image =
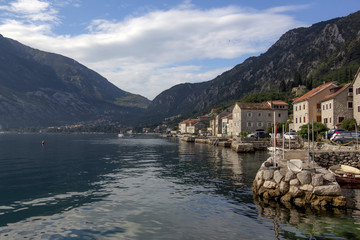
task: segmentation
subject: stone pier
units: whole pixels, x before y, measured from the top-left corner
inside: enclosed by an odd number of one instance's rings
[[[299,206],[341,207],[339,208],[346,207],[346,198],[342,194],[340,186],[336,181],[335,176],[327,170],[317,165],[309,164],[306,158],[302,157],[303,161],[303,167],[301,171],[294,172],[288,168],[288,162],[289,158],[277,161],[278,163],[278,167],[274,167],[273,159],[270,156],[262,165],[258,171],[253,182],[253,190],[255,197],[265,200],[274,200],[286,204],[290,203]],[[282,157],[277,155],[276,159],[280,159]],[[299,157],[303,153],[299,153]],[[291,154],[294,155],[296,151]]]

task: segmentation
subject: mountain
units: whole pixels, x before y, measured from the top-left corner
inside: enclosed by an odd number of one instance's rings
[[[261,92],[272,92],[286,91],[299,84],[306,84],[309,88],[317,86],[323,81],[333,81],[346,82],[351,81],[357,69],[360,65],[360,11],[346,17],[338,18],[318,23],[306,28],[299,28],[288,31],[266,52],[257,57],[251,57],[233,68],[210,81],[195,84],[187,83],[177,85],[161,93],[153,100],[148,109],[148,119],[160,121],[165,117],[181,114],[186,117],[216,105],[223,104],[236,100],[250,93]]]
[[[0,124],[4,127],[39,126],[45,126],[74,123],[81,121],[91,121],[101,119],[120,121],[124,123],[131,120],[134,114],[141,112],[149,105],[150,101],[144,97],[126,92],[116,87],[99,74],[89,69],[72,59],[63,56],[34,49],[13,40],[0,35]]]

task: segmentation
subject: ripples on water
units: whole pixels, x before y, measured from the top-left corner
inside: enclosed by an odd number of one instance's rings
[[[251,187],[257,169],[267,156],[263,153],[239,155],[230,150],[211,146],[179,142],[173,139],[164,139],[147,137],[121,138],[111,135],[0,135],[0,239],[207,239],[308,239],[312,236],[316,239],[359,239],[359,222],[358,211],[336,212],[304,210],[289,208],[272,203],[265,203],[254,202]],[[46,143],[43,149],[40,143],[45,137]]]

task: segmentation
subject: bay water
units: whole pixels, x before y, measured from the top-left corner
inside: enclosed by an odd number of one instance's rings
[[[0,239],[360,239],[360,192],[355,189],[343,189],[349,200],[349,208],[343,210],[315,209],[304,209],[272,203],[265,203],[254,199],[251,188],[253,179],[260,165],[269,155],[265,152],[258,152],[254,154],[238,154],[228,149],[206,145],[186,143],[173,138],[160,138],[153,136],[140,136],[119,138],[115,135],[97,134],[0,134]]]

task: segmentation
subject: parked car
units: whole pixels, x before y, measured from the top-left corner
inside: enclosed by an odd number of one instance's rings
[[[258,138],[265,138],[270,136],[265,132],[263,131],[256,131],[252,133],[247,135],[247,137]]]
[[[347,131],[343,129],[331,129],[327,131],[327,139],[330,139],[334,133],[343,131]]]
[[[360,140],[360,134],[355,132],[349,131],[339,131],[341,132],[336,132],[331,136],[330,141],[340,144],[345,144],[353,141],[355,142]]]
[[[286,139],[289,140],[287,139],[294,140],[298,137],[297,136],[295,132],[287,132],[285,133],[284,134],[284,139]]]

